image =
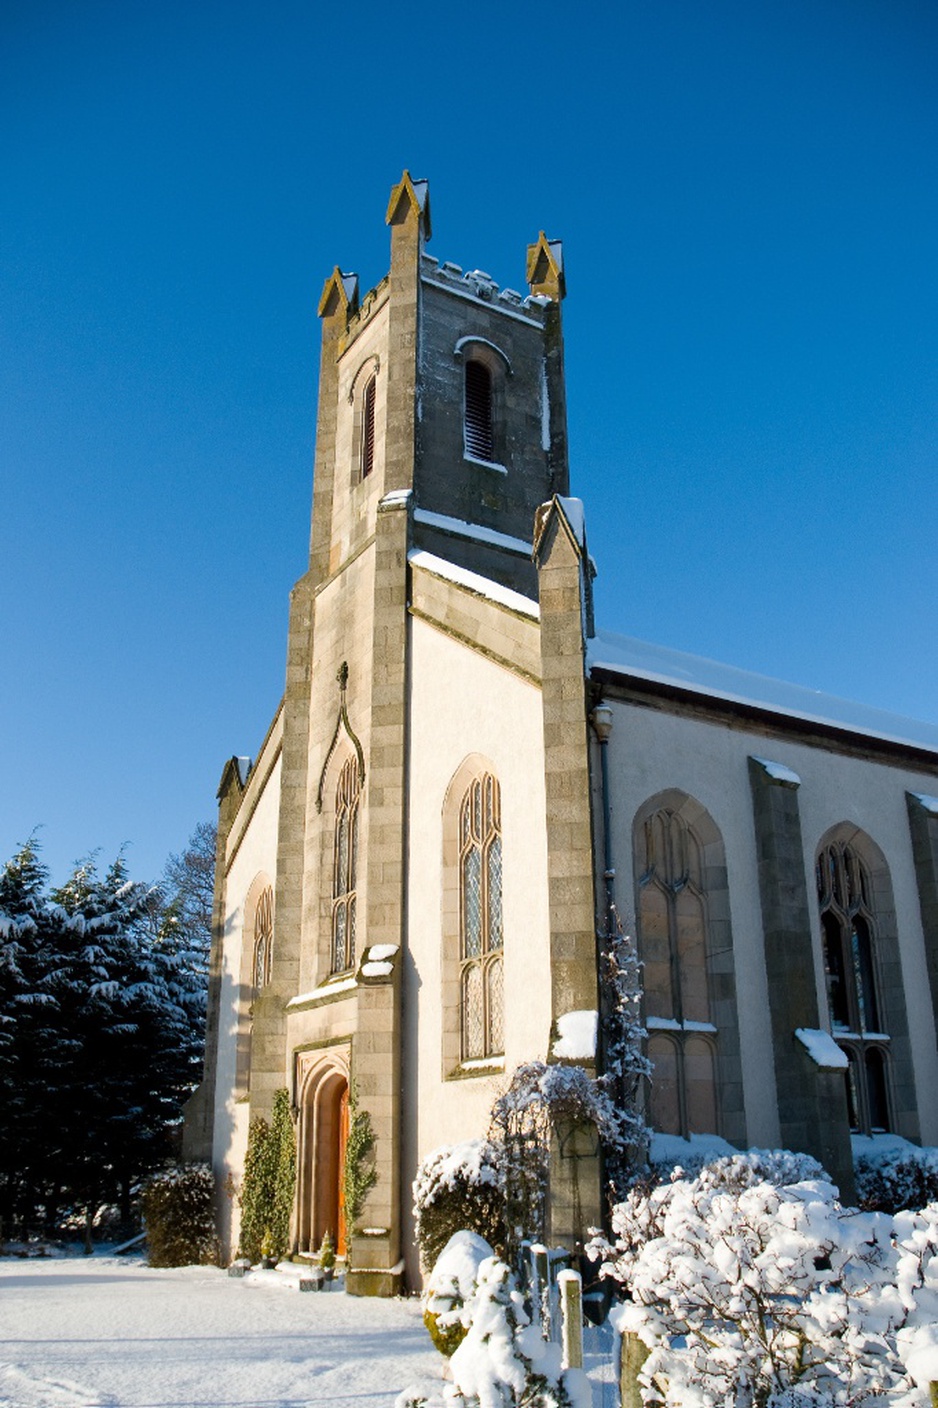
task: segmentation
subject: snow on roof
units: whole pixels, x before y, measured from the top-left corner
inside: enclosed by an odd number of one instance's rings
[[[938,798],[924,794],[916,793],[912,794],[924,809],[927,812],[932,815],[938,816]]]
[[[579,498],[558,495],[557,500],[561,507],[572,531],[578,542],[584,549],[586,541],[584,505]]]
[[[662,683],[701,696],[743,704],[909,746],[938,752],[938,725],[912,720],[866,705],[853,702],[700,657],[602,630],[588,642],[587,662],[590,670],[603,669],[622,676]]]
[[[783,764],[755,756],[753,760],[760,765],[768,776],[774,780],[800,786],[801,778],[795,771]]]
[[[446,515],[418,508],[414,510],[414,521],[443,530],[457,536],[490,544],[530,557],[532,552],[532,546],[530,542],[502,533],[484,526]]]
[[[467,569],[462,568],[423,550],[411,550],[408,554],[408,561],[414,566],[423,569],[463,587],[479,595],[517,612],[535,619],[539,618],[539,604],[517,592]]]

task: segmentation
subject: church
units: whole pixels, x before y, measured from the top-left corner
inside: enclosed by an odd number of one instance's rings
[[[485,1135],[492,1101],[524,1060],[601,1062],[596,938],[617,911],[634,918],[641,960],[650,1080],[646,1114],[656,1132],[683,1140],[717,1136],[733,1147],[787,1147],[817,1156],[850,1196],[853,1141],[889,1135],[938,1144],[938,729],[603,631],[592,612],[593,565],[581,503],[570,496],[562,323],[565,278],[562,245],[542,234],[528,248],[524,294],[432,256],[429,186],[404,174],[389,196],[390,273],[368,293],[337,266],[319,302],[322,336],[309,566],[291,592],[285,695],[254,760],[232,757],[222,773],[205,1075],[186,1112],[186,1156],[211,1158],[221,1185],[238,1186],[251,1114],[269,1114],[275,1090],[288,1088],[299,1141],[294,1246],[315,1250],[328,1230],[351,1254],[350,1291],[382,1295],[420,1286],[409,1191],[419,1161],[436,1146]],[[553,1240],[576,1239],[600,1211],[597,1153],[571,1148],[551,1187]],[[372,1121],[376,1178],[360,1226],[344,1226],[341,1182],[350,1090]],[[225,1251],[237,1247],[237,1199],[226,1196],[219,1214]]]

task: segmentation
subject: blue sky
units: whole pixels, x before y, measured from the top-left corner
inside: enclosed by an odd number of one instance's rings
[[[523,290],[525,245],[542,229],[564,240],[568,283],[565,319],[573,490],[584,498],[604,626],[938,722],[938,428],[938,11],[929,0],[662,0],[639,4],[421,6],[216,3],[7,0],[0,18],[0,298],[0,739],[5,753],[0,802],[0,859],[37,825],[55,879],[96,846],[107,860],[126,841],[132,871],[149,879],[213,807],[224,758],[256,750],[282,690],[288,589],[306,567],[321,286],[335,263],[358,272],[366,289],[387,272],[386,198],[404,166],[431,182],[435,253]]]

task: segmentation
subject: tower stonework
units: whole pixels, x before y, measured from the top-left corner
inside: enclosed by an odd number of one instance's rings
[[[528,249],[529,292],[500,289],[487,274],[440,263],[425,251],[432,230],[428,186],[404,173],[389,198],[390,271],[363,295],[356,275],[334,268],[319,299],[322,341],[309,567],[291,594],[286,687],[281,719],[251,770],[266,773],[267,839],[258,818],[228,824],[219,871],[234,887],[259,883],[246,856],[256,831],[257,871],[269,876],[274,895],[274,941],[270,979],[261,987],[246,956],[252,936],[241,934],[242,956],[230,978],[249,1044],[250,1072],[227,1101],[225,1072],[211,1071],[201,1101],[215,1088],[215,1145],[236,1165],[250,1115],[269,1116],[275,1090],[287,1086],[296,1118],[299,1156],[295,1244],[300,1253],[316,1249],[326,1231],[347,1243],[351,1291],[394,1294],[407,1262],[414,1280],[414,1249],[401,1240],[411,1192],[401,1171],[418,1142],[421,1066],[441,1066],[418,1048],[418,1007],[430,998],[409,931],[422,904],[439,926],[439,905],[412,893],[412,752],[427,747],[415,706],[414,622],[444,640],[469,642],[495,678],[522,681],[525,706],[539,729],[539,659],[533,639],[537,578],[530,545],[536,508],[568,485],[561,321],[562,249],[542,237]],[[357,1231],[343,1226],[340,1160],[355,1109],[370,1122],[376,1179]],[[484,1109],[504,1057],[474,1075],[457,1053],[432,1078],[451,1082],[447,1099]],[[354,833],[342,834],[336,794],[341,776],[354,778]],[[217,925],[216,966],[237,922],[237,897],[229,892]],[[476,576],[502,589],[508,605],[480,607],[471,585]],[[354,853],[354,877],[339,881],[340,846]],[[545,995],[540,1046],[544,1055],[552,1017]],[[213,990],[214,1024],[224,1000],[219,982]],[[226,1233],[233,1252],[236,1217]]]

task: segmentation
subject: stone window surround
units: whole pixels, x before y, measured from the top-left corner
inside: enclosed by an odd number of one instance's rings
[[[468,334],[459,338],[454,348],[453,356],[463,361],[462,398],[463,455],[466,460],[498,472],[507,473],[505,430],[505,379],[512,375],[511,363],[506,353],[491,340],[479,335]],[[478,362],[489,372],[491,393],[491,421],[493,448],[493,458],[489,460],[479,458],[470,451],[466,440],[468,416],[466,401],[466,370],[470,362]]]
[[[871,885],[869,905],[873,922],[873,954],[874,976],[880,1007],[881,1032],[888,1034],[889,1043],[877,1043],[884,1056],[887,1100],[891,1130],[915,1141],[918,1137],[917,1109],[907,1023],[896,910],[889,866],[883,853],[871,836],[853,823],[841,822],[826,830],[814,847],[815,866],[823,851],[832,844],[852,846],[865,866]],[[823,941],[820,924],[820,909],[815,901],[812,914],[812,925],[819,954],[823,955]],[[818,995],[819,1010],[829,1019],[827,992],[822,989]],[[857,1039],[844,1036],[843,1041],[862,1056]],[[824,970],[822,957],[818,967],[822,983]],[[841,1041],[841,1033],[834,1032],[835,1039]]]
[[[490,1075],[505,1068],[504,1056],[500,1054],[480,1060],[462,1061],[462,992],[460,950],[460,845],[459,824],[463,799],[472,781],[487,773],[498,781],[497,770],[491,760],[480,754],[469,754],[459,766],[447,786],[442,806],[441,933],[441,983],[442,1075],[444,1080]]]
[[[262,898],[270,891],[271,937],[271,953],[273,941],[273,884],[266,872],[259,871],[251,882],[244,901],[241,933],[242,937],[237,993],[236,1060],[235,1093],[237,1099],[249,1094],[253,1016],[253,1006],[258,994],[255,985],[256,959],[256,942],[255,927]]]

